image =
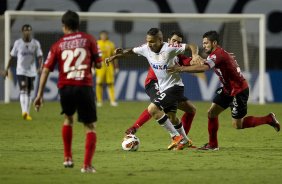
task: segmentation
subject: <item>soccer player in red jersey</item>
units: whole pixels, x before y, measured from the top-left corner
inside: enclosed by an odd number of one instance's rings
[[[71,148],[72,144],[72,136],[73,116],[76,110],[78,114],[78,121],[83,123],[86,131],[85,153],[84,158],[84,164],[81,170],[82,173],[92,173],[96,172],[95,168],[92,165],[92,160],[96,146],[96,141],[95,122],[97,121],[95,99],[95,94],[93,90],[93,83],[91,71],[92,67],[101,68],[101,60],[100,55],[95,38],[90,35],[83,32],[79,32],[79,15],[75,12],[69,10],[62,16],[62,20],[64,36],[51,46],[40,80],[39,88],[36,99],[33,102],[37,112],[42,104],[43,95],[43,91],[50,71],[54,70],[56,64],[58,64],[59,76],[58,81],[58,85],[62,110],[62,114],[65,114],[62,130],[62,135],[64,146],[64,165],[67,169],[73,167],[72,150]]]
[[[178,109],[182,110],[185,112],[182,117],[181,120],[184,129],[186,134],[190,131],[191,125],[196,112],[196,109],[194,105],[188,100],[184,102],[180,102],[178,105]],[[146,78],[145,81],[145,90],[151,101],[153,101],[155,97],[159,94],[159,90],[158,81],[156,76],[152,68],[150,67]],[[134,124],[124,132],[127,134],[135,134],[140,127],[151,119],[151,115],[146,108],[140,115]],[[173,44],[177,44],[182,43],[183,37],[182,33],[175,31],[170,34],[170,36],[168,39],[168,43]],[[178,55],[179,65],[190,65],[191,58],[184,55]],[[170,109],[165,110],[166,111]]]
[[[280,131],[280,125],[273,112],[267,115],[262,117],[246,116],[247,112],[247,103],[249,95],[249,89],[248,84],[241,72],[236,60],[231,55],[218,45],[219,41],[219,34],[215,31],[208,31],[203,36],[203,47],[206,53],[209,54],[203,65],[185,66],[173,67],[168,69],[169,72],[203,72],[213,68],[215,72],[218,76],[223,86],[216,91],[216,95],[210,108],[208,111],[208,122],[209,142],[199,149],[204,150],[219,150],[217,137],[218,125],[219,127],[218,119],[218,115],[222,112],[227,108],[230,107],[232,116],[232,123],[234,128],[241,129],[255,127],[263,124],[267,124],[271,126],[278,132]]]

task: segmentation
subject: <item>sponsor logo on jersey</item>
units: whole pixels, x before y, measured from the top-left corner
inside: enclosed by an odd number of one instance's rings
[[[166,65],[156,64],[151,64],[151,67],[157,70],[167,70],[167,65],[165,64]]]

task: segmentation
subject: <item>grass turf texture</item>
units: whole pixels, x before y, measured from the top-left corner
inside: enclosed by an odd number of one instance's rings
[[[170,142],[167,132],[152,119],[139,130],[136,135],[140,138],[141,144],[137,152],[126,152],[121,149],[121,142],[125,131],[136,119],[149,102],[120,102],[118,107],[112,107],[107,104],[98,109],[98,119],[97,130],[98,140],[97,147],[93,162],[97,170],[97,174],[81,174],[80,169],[83,162],[85,137],[82,124],[74,123],[73,150],[73,155],[75,163],[75,167],[71,169],[65,169],[62,164],[63,160],[61,129],[63,117],[60,113],[59,102],[45,103],[40,113],[32,112],[33,121],[24,121],[21,117],[19,102],[12,103],[0,105],[0,180],[2,184],[19,183],[23,184],[52,183],[60,184],[71,183],[120,183],[124,184],[131,183],[137,184],[152,183],[235,183],[280,183],[282,170],[282,144],[281,133],[277,133],[272,127],[265,125],[254,128],[239,130],[232,128],[229,108],[220,117],[220,126],[218,134],[220,150],[216,152],[187,149],[180,151],[169,151],[165,149]],[[207,122],[206,113],[211,103],[196,102],[197,112],[189,135],[196,146],[200,146],[208,141]],[[282,116],[281,112],[282,104],[269,104],[265,105],[249,105],[249,115],[264,115],[273,110],[281,121]],[[178,116],[183,114],[179,111]]]

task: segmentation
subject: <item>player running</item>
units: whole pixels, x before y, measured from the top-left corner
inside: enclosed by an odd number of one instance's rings
[[[198,48],[193,44],[170,44],[166,42],[163,42],[163,36],[161,31],[157,28],[151,28],[147,33],[146,39],[147,43],[141,46],[130,49],[122,50],[124,49],[117,49],[116,55],[106,59],[105,62],[107,63],[117,58],[128,55],[133,54],[137,54],[146,57],[149,63],[157,77],[158,81],[159,89],[160,93],[153,99],[151,103],[148,107],[148,111],[153,118],[162,126],[168,131],[172,139],[172,143],[168,147],[169,151],[174,148],[182,141],[188,142],[189,138],[187,137],[185,132],[181,123],[176,116],[176,105],[180,102],[187,101],[187,99],[184,95],[184,85],[181,78],[179,74],[170,74],[166,71],[168,66],[172,66],[177,64],[176,57],[177,55],[182,54],[187,50],[191,50],[193,60],[196,61],[200,59],[200,57],[198,54]],[[171,117],[170,120],[163,110],[167,108],[171,108],[174,107],[168,114]],[[174,128],[177,127],[178,131]]]
[[[189,133],[194,116],[195,116],[196,110],[195,106],[188,100],[178,103],[178,104],[177,108],[185,112],[183,115],[181,119],[182,124],[185,131],[186,135]],[[158,82],[157,78],[152,68],[150,66],[147,76],[145,80],[145,90],[151,101],[152,101],[156,98],[159,93],[159,89]],[[135,134],[140,127],[151,119],[151,116],[147,109],[145,109],[133,125],[124,132],[127,134]],[[182,43],[183,37],[182,33],[175,31],[170,34],[170,36],[168,39],[168,43],[173,44],[178,44]],[[193,59],[184,55],[178,55],[176,59],[178,60],[178,64],[181,65],[190,65],[190,61]],[[176,148],[176,150],[180,150],[184,148],[185,147],[191,147],[192,145],[192,141],[190,140],[184,144],[180,143]],[[164,109],[165,113],[169,112],[169,109]]]
[[[218,125],[219,127],[218,118],[219,114],[229,107],[231,108],[232,122],[234,128],[241,129],[255,127],[263,124],[267,124],[271,126],[278,132],[280,131],[280,125],[274,114],[272,112],[267,115],[262,117],[246,116],[247,112],[247,103],[249,95],[249,89],[248,84],[241,72],[236,60],[231,55],[218,45],[219,41],[219,34],[215,31],[208,31],[203,36],[203,47],[205,52],[209,54],[203,65],[185,66],[173,66],[167,70],[172,73],[179,72],[203,72],[213,68],[215,72],[218,76],[223,86],[217,90],[211,106],[208,112],[208,122],[209,142],[199,149],[204,150],[219,150],[217,137]]]

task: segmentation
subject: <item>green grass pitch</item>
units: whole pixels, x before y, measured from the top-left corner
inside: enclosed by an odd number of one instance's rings
[[[141,143],[138,152],[126,152],[121,149],[121,142],[125,131],[135,120],[149,102],[120,102],[118,107],[112,107],[107,104],[98,109],[98,119],[97,130],[98,140],[97,147],[93,162],[97,170],[97,174],[81,174],[80,170],[83,160],[85,138],[83,127],[80,123],[74,123],[73,150],[73,155],[75,163],[75,167],[71,169],[65,169],[62,164],[63,158],[61,127],[63,117],[60,113],[59,103],[55,102],[46,103],[38,114],[32,109],[33,120],[28,122],[21,119],[20,106],[18,102],[7,104],[0,104],[0,184],[41,184],[48,183],[56,184],[89,183],[113,184],[117,183],[126,184],[147,184],[156,183],[160,184],[173,183],[238,183],[242,184],[259,183],[281,183],[282,165],[282,138],[281,133],[277,133],[272,127],[265,125],[254,128],[239,130],[234,129],[231,124],[230,109],[226,110],[220,117],[220,125],[218,134],[220,150],[216,152],[208,151],[208,152],[189,149],[181,151],[169,151],[165,149],[171,141],[166,131],[153,120],[144,125],[137,133]],[[189,135],[196,146],[200,146],[208,141],[207,122],[207,113],[210,103],[202,102],[196,102],[197,112]],[[272,111],[276,113],[278,119],[282,120],[282,104],[269,104],[265,105],[250,105],[248,114],[259,116],[265,115]],[[178,116],[183,114],[179,111]]]

